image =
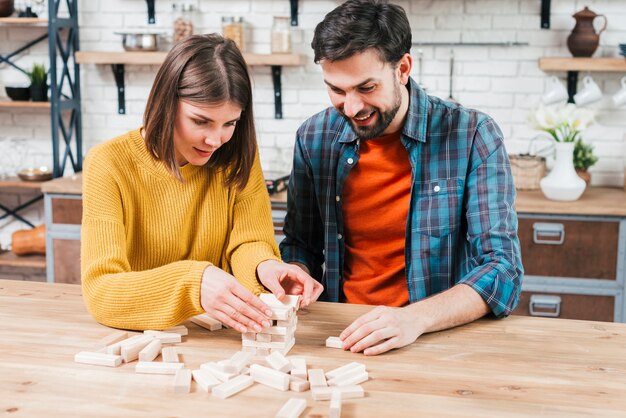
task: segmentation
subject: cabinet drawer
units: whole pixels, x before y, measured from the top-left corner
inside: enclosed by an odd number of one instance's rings
[[[547,276],[616,280],[619,231],[619,223],[604,221],[585,221],[519,218],[519,237],[521,245],[522,259],[526,275]]]
[[[53,239],[54,282],[59,283],[81,284],[80,267],[80,240],[62,239]]]
[[[588,320],[614,322],[615,296],[602,296],[558,293],[528,292],[524,291],[521,295],[520,302],[512,314],[519,315],[531,316],[531,308],[530,303],[532,295],[539,295],[556,296],[560,298],[560,303],[558,307],[556,303],[540,304],[535,304],[531,307],[534,312],[533,316],[557,317],[567,319]]]
[[[53,224],[65,224],[80,225],[82,218],[82,199],[74,199],[58,197],[51,197],[52,221]]]

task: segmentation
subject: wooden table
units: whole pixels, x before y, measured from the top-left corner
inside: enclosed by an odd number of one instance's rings
[[[342,417],[427,417],[444,416],[471,417],[602,416],[613,417],[626,415],[626,325],[620,324],[511,316],[504,320],[486,319],[455,329],[423,336],[414,344],[375,358],[323,347],[326,336],[336,335],[357,316],[370,308],[364,306],[318,303],[300,313],[295,346],[289,355],[305,355],[309,367],[331,369],[353,361],[366,363],[371,379],[363,384],[366,398],[344,400]],[[0,416],[23,417],[98,417],[195,416],[273,417],[285,401],[292,396],[307,398],[308,406],[302,417],[328,417],[329,401],[313,401],[310,393],[281,392],[258,384],[225,401],[198,391],[194,383],[190,394],[174,394],[172,388],[173,376],[134,374],[134,362],[114,369],[73,363],[74,353],[91,348],[96,341],[111,330],[95,322],[86,311],[78,285],[0,281]],[[241,347],[240,334],[230,329],[211,333],[188,322],[189,334],[178,347],[187,368],[196,368],[204,362],[228,358]]]

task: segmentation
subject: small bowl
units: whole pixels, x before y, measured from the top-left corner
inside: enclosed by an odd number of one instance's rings
[[[8,97],[15,101],[28,101],[30,98],[30,91],[29,87],[11,86],[5,86],[5,90]]]
[[[39,182],[44,181],[51,180],[53,175],[52,170],[46,166],[42,166],[38,168],[29,168],[23,169],[18,172],[18,176],[21,180],[26,181]]]

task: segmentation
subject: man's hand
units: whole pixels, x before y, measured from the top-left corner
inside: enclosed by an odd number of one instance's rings
[[[276,260],[267,260],[257,265],[257,274],[260,282],[276,296],[280,300],[287,294],[302,296],[300,306],[305,307],[317,300],[323,290],[323,286],[300,268],[296,265],[284,263]]]
[[[365,355],[377,355],[395,348],[399,348],[412,343],[424,332],[415,318],[406,308],[394,308],[383,306],[379,306],[358,318],[339,335],[343,343],[343,349],[348,349],[353,352],[361,352]]]
[[[201,304],[204,310],[210,315],[221,322],[243,333],[252,330],[260,332],[262,328],[271,326],[270,317],[272,313],[271,309],[252,293],[240,284],[235,277],[214,266],[210,266],[204,270],[201,286]]]

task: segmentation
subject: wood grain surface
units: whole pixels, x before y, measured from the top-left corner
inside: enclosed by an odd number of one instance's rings
[[[459,328],[423,336],[410,346],[376,357],[368,357],[325,347],[325,338],[339,334],[344,327],[371,307],[339,304],[317,303],[300,313],[295,348],[288,354],[306,356],[308,367],[329,370],[353,361],[365,363],[372,379],[363,384],[365,398],[344,400],[342,408],[342,417],[451,417],[624,416],[626,411],[626,324],[619,324],[511,316],[503,320],[484,319]],[[194,381],[190,394],[175,394],[173,388],[173,376],[135,374],[133,362],[117,368],[92,366],[73,362],[74,353],[90,349],[112,330],[95,322],[86,311],[79,286],[2,280],[0,288],[0,416],[21,417],[272,417],[290,397],[304,397],[308,405],[302,417],[328,417],[329,401],[313,401],[310,393],[282,392],[257,384],[226,400],[198,391]],[[186,368],[196,368],[203,362],[226,359],[242,347],[240,334],[231,329],[209,332],[188,321],[189,333],[177,347]]]

